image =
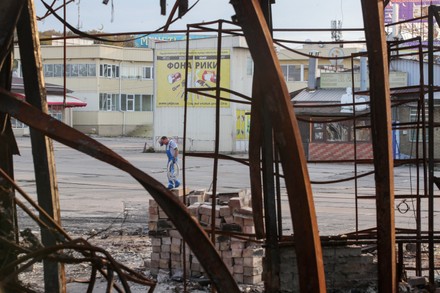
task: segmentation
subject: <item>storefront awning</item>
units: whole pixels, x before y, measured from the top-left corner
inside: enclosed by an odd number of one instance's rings
[[[64,96],[60,95],[49,95],[51,94],[47,95],[47,100],[48,106],[63,106],[64,104]],[[75,97],[68,95],[66,97],[66,107],[84,107],[88,104],[87,103]],[[18,98],[24,100],[25,98],[25,94],[15,93],[13,94]]]
[[[66,97],[66,107],[84,107],[88,104],[87,103],[75,97],[68,95]],[[49,106],[54,105],[60,105],[60,106],[64,105],[64,97],[59,95],[47,95],[47,101]]]

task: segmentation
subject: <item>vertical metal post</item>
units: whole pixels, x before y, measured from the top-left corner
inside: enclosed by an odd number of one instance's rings
[[[421,125],[422,129],[422,155],[423,177],[423,186],[424,194],[427,194],[428,189],[427,186],[427,160],[426,149],[426,142],[425,99],[424,66],[424,62],[422,62],[424,56],[423,51],[422,41],[419,36],[419,47],[418,45],[419,54],[420,90],[420,94],[418,102],[417,118],[417,132],[416,155],[416,167],[417,177],[416,188],[417,192],[416,197],[416,227],[417,239],[421,239],[422,235],[421,234],[422,230],[421,221],[421,210],[420,179],[419,161],[420,157],[419,152],[420,119],[422,119]],[[421,253],[422,249],[420,241],[416,241],[416,274],[420,276],[422,275],[422,257]]]
[[[23,62],[23,75],[25,88],[26,100],[35,107],[46,113],[48,112],[42,67],[40,47],[34,4],[32,0],[28,0],[26,8],[22,10],[21,16],[17,25],[17,29],[20,51]],[[53,149],[53,145],[51,140],[35,130],[31,128],[30,131],[38,200],[39,204],[56,222],[60,224],[60,210]],[[43,260],[44,268],[45,292],[66,292],[64,268],[62,264],[47,260]],[[57,240],[53,234],[47,229],[43,228],[41,231],[43,246],[52,246],[56,244]],[[50,226],[51,224],[42,216],[42,220],[46,222]]]
[[[428,110],[428,179],[428,240],[429,248],[428,246],[429,260],[429,279],[432,284],[434,284],[434,213],[434,183],[433,181],[434,173],[434,99],[433,87],[434,81],[434,55],[433,51],[434,27],[434,14],[437,13],[434,5],[429,6],[428,29],[428,85],[429,89]]]
[[[263,77],[259,76],[258,82],[261,93],[257,98],[270,100],[269,106],[266,110],[270,115],[275,140],[278,148],[282,164],[293,227],[295,232],[295,246],[299,276],[299,281],[301,292],[326,292],[325,279],[321,245],[318,230],[311,188],[304,151],[298,126],[287,87],[284,81],[281,69],[273,45],[273,41],[258,0],[235,0],[231,2],[236,12],[236,19],[242,28],[257,70],[265,73]],[[263,102],[258,104],[262,106]]]
[[[185,65],[185,69],[184,100],[184,120],[183,139],[183,143],[182,166],[182,177],[183,197],[184,204],[186,205],[186,145],[187,129],[188,95],[188,84],[192,83],[186,79],[188,79],[189,61],[189,42],[190,38],[189,33],[189,29],[187,26],[186,39],[186,44]],[[186,260],[186,242],[183,238],[183,246],[182,250],[183,254],[183,282],[184,286],[183,291],[185,293],[187,292],[187,284],[186,280],[187,278],[186,269],[187,265]]]
[[[215,115],[216,119],[215,132],[215,151],[213,174],[212,204],[211,225],[211,241],[215,246],[215,219],[216,199],[217,187],[218,165],[219,146],[220,134],[220,93],[221,72],[222,40],[222,26],[223,24],[220,20],[219,24],[217,40],[217,57],[216,80],[216,111]]]
[[[383,1],[379,1],[361,0],[367,45],[368,57],[370,68],[370,96],[372,124],[374,164],[375,168],[376,198],[378,257],[378,288],[381,293],[397,292],[396,271],[395,224],[394,211],[394,183],[391,126],[391,109],[390,104],[389,81],[388,59],[384,26],[384,5]]]
[[[279,292],[280,286],[280,262],[277,227],[277,216],[275,192],[274,169],[274,150],[273,125],[269,112],[265,110],[270,107],[271,100],[265,98],[263,101],[263,107],[260,107],[263,129],[262,151],[263,183],[264,214],[265,220],[266,241],[265,268],[265,288],[266,292],[271,293]],[[260,5],[268,27],[272,35],[272,26],[271,5],[270,0],[260,0]],[[263,72],[258,72],[256,68],[254,83],[263,78]]]
[[[0,86],[6,89],[10,90],[12,73],[11,72],[13,59],[12,55],[13,45],[13,32],[25,1],[13,1],[2,1],[0,4],[0,27],[2,27],[0,34]],[[0,224],[2,236],[12,243],[18,242],[18,234],[17,219],[15,201],[15,193],[10,183],[0,177],[0,208],[2,212],[0,214]],[[10,118],[9,114],[0,113],[0,168],[12,178],[14,177],[13,166],[13,155],[19,153],[12,129]],[[16,260],[18,255],[9,249],[11,248],[3,243],[0,246],[0,268]],[[4,293],[15,292],[13,289],[4,288]]]
[[[1,209],[0,216],[0,220],[1,234],[4,238],[12,243],[18,243],[18,238],[17,233],[18,228],[16,224],[17,219],[15,203],[15,194],[11,185],[0,176],[0,205]],[[9,115],[4,113],[0,113],[0,169],[4,170],[13,179],[13,155],[18,153],[18,151],[13,133]],[[2,63],[0,74],[0,86],[7,88],[10,88],[11,82],[11,71],[12,55],[9,54]],[[2,243],[0,246],[0,268],[16,260],[17,256],[17,253],[11,249],[11,247]],[[2,49],[10,52],[13,47],[11,42],[6,41],[3,45]],[[5,290],[6,293],[14,291]]]
[[[352,95],[353,110],[353,120],[352,124],[353,130],[353,144],[354,150],[353,154],[354,158],[354,174],[355,176],[354,181],[355,203],[355,223],[356,239],[358,239],[359,225],[359,215],[358,210],[359,206],[358,187],[358,176],[357,153],[357,141],[356,134],[357,128],[356,121],[357,123],[355,112],[355,94],[354,87],[355,89],[354,82],[355,81],[354,74],[354,69],[352,72],[352,90],[353,96]],[[360,91],[365,90],[364,85],[365,87],[366,81],[362,81],[365,79],[366,72],[363,72],[364,68],[362,68],[367,66],[361,66],[361,82]],[[366,63],[366,57],[361,54],[361,64]],[[354,57],[352,53],[351,58],[351,68],[353,69],[354,65]]]

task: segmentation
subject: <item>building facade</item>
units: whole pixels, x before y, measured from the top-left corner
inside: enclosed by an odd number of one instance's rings
[[[66,69],[64,70],[64,48],[61,42],[41,46],[45,81],[62,86],[66,72],[66,87],[74,91],[76,97],[85,102],[87,106],[74,109],[70,120],[73,127],[85,133],[106,136],[139,136],[152,139],[156,142],[160,136],[165,135],[172,137],[182,144],[184,134],[184,104],[185,86],[189,88],[188,95],[186,145],[190,151],[213,151],[214,147],[216,115],[215,84],[220,79],[220,152],[246,152],[248,148],[249,130],[251,117],[249,100],[240,95],[251,97],[253,76],[253,61],[244,38],[240,36],[223,36],[220,57],[220,76],[217,76],[217,38],[205,36],[200,39],[190,39],[189,52],[188,73],[185,69],[186,41],[153,42],[146,48],[128,48],[98,44],[85,40],[69,40],[66,51]],[[350,66],[358,66],[359,59],[323,59],[310,70],[309,55],[317,55],[328,58],[345,56],[362,51],[361,47],[343,48],[339,46],[306,44],[302,48],[291,50],[276,46],[276,51],[289,92],[299,91],[307,87],[311,72],[319,78],[321,72],[334,70],[338,71]],[[17,47],[15,53],[15,74],[20,77],[21,59]]]
[[[98,44],[86,41],[82,41],[77,43],[69,44],[66,51],[66,87],[74,91],[76,97],[87,103],[87,106],[73,111],[72,123],[73,127],[85,133],[107,136],[132,135],[151,136],[152,132],[154,98],[153,93],[153,54],[151,49],[127,48]],[[63,46],[58,43],[52,45],[41,45],[41,53],[43,61],[44,81],[62,86],[64,82],[64,67]],[[18,48],[15,48],[15,76],[21,76],[21,60]]]

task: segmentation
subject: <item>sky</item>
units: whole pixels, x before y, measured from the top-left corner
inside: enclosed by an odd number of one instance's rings
[[[153,31],[164,25],[168,17],[160,15],[159,0],[109,0],[108,4],[104,5],[101,0],[76,0],[68,5],[67,12],[67,21],[75,27],[85,31],[96,30],[108,33]],[[330,28],[331,20],[341,20],[343,28],[359,28],[363,27],[362,13],[360,0],[276,0],[272,7],[274,28]],[[186,29],[187,24],[211,21],[220,19],[231,20],[231,16],[235,14],[232,6],[228,0],[199,0],[195,7],[182,18],[170,26],[170,30]],[[288,38],[303,41],[307,39],[314,41],[320,41],[331,40],[330,32],[322,32],[320,33],[296,33]],[[37,23],[40,31],[54,29],[58,31],[63,31],[62,25],[52,15]],[[358,40],[364,37],[362,33],[343,32],[343,40]],[[37,16],[43,16],[46,10],[41,0],[35,0]],[[167,13],[170,12],[175,1],[167,0]],[[55,7],[62,5],[65,0],[56,0]],[[62,17],[63,11],[62,9],[57,11]],[[189,0],[190,6],[197,1]],[[45,0],[49,5],[54,0]],[[279,35],[275,37],[285,37]]]

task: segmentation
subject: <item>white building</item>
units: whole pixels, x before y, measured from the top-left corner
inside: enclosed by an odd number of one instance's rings
[[[66,87],[74,91],[76,97],[87,103],[86,107],[74,111],[73,120],[73,126],[82,132],[107,136],[128,135],[136,135],[151,136],[153,119],[153,54],[151,49],[129,48],[82,42],[78,44],[69,44],[66,51]],[[45,81],[53,84],[64,85],[63,46],[57,45],[41,45],[41,51]],[[16,75],[21,77],[21,60],[18,48],[15,48],[14,55],[16,67]]]
[[[216,81],[220,79],[220,138],[219,142],[220,152],[240,152],[248,150],[248,144],[250,121],[250,102],[239,95],[250,96],[252,91],[253,71],[253,62],[244,37],[238,36],[227,36],[222,38],[220,77],[217,74],[217,45],[218,41],[216,37],[190,40],[188,77],[185,72],[186,40],[152,43],[149,48],[132,48],[95,44],[91,41],[77,40],[69,40],[66,52],[66,87],[74,91],[76,97],[87,103],[86,107],[75,109],[70,123],[75,128],[85,133],[106,136],[139,136],[156,140],[163,135],[175,138],[181,146],[184,133],[184,116],[185,84],[189,88],[188,95],[186,146],[189,151],[214,151],[216,106],[215,91]],[[346,48],[307,44],[303,48],[290,51],[283,48],[276,49],[289,92],[306,88],[309,70],[309,53],[327,57],[338,56],[359,52],[362,48]],[[55,42],[51,45],[41,45],[45,82],[63,86],[64,81],[63,52],[62,42]],[[351,66],[351,61],[347,59],[343,61],[319,60],[319,69],[329,70]],[[15,53],[15,73],[20,77],[21,59],[17,47]]]
[[[220,87],[248,96],[251,94],[253,73],[253,63],[244,38],[240,37],[224,37],[222,41],[220,71],[220,76],[217,76],[217,38],[211,38],[191,40],[189,49],[188,76],[185,75],[186,41],[155,43],[155,95],[156,99],[155,108],[154,131],[156,140],[163,135],[175,138],[181,145],[184,128],[184,103],[185,93],[184,88],[185,82],[189,89],[201,90],[212,96],[216,95],[215,87],[216,81],[220,80]],[[187,150],[192,151],[213,151],[215,143],[216,99],[198,93],[188,92],[187,132],[186,136]],[[249,111],[251,105],[232,102],[228,99],[243,101],[247,101],[233,93],[222,90],[220,96],[225,100],[220,100],[220,135],[219,148],[220,152],[246,151],[248,147],[248,133],[250,118]]]

